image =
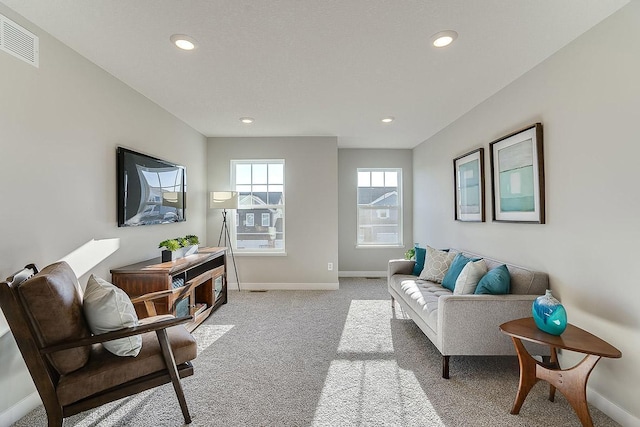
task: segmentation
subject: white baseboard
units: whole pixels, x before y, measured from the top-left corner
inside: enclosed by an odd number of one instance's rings
[[[42,403],[38,393],[34,392],[21,400],[17,403],[1,413],[0,414],[0,427],[8,427],[23,417]]]
[[[607,399],[595,391],[588,387],[587,388],[587,401],[615,421],[625,427],[640,427],[640,418],[634,416]]]
[[[339,290],[339,283],[264,283],[251,283],[241,282],[240,287],[241,291],[256,291],[279,290]],[[227,288],[230,291],[237,291],[238,289],[237,283],[233,283],[229,282]]]
[[[387,277],[387,271],[339,271],[338,276],[341,277]]]

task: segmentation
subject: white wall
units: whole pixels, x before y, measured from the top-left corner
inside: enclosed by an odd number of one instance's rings
[[[341,275],[350,276],[363,276],[373,275],[377,273],[386,276],[387,263],[389,259],[403,258],[405,251],[413,246],[413,229],[412,216],[413,212],[412,157],[412,150],[378,149],[338,149],[339,172],[339,188],[338,192],[339,202],[339,269]],[[357,234],[357,168],[401,168],[403,172],[402,181],[403,215],[403,248],[356,248]]]
[[[64,257],[94,239],[109,239],[109,245],[90,244],[91,262],[85,263],[86,269],[109,279],[109,268],[159,256],[158,242],[167,238],[190,233],[205,237],[206,164],[205,159],[206,139],[188,126],[124,84],[0,4],[0,13],[14,20],[40,37],[40,68],[35,67],[0,51],[0,159],[0,193],[1,207],[0,234],[4,242],[0,247],[0,278],[4,278],[31,261],[42,267]],[[187,222],[178,224],[147,226],[135,228],[118,228],[116,213],[116,173],[115,152],[118,144],[187,166],[188,192]],[[0,425],[22,415],[25,408],[18,403],[35,390],[11,335],[7,333],[5,319],[0,317]],[[87,277],[85,273],[80,282],[84,286]],[[113,248],[120,248],[104,260]]]
[[[640,254],[640,199],[638,191],[638,161],[640,154],[638,139],[638,121],[640,110],[640,1],[628,5],[436,135],[414,149],[414,163],[415,203],[414,218],[415,239],[435,245],[461,248],[549,272],[552,289],[566,307],[570,322],[603,338],[622,351],[622,359],[602,359],[595,368],[589,381],[590,399],[624,425],[640,425],[637,393],[640,382],[640,289],[634,267]],[[535,122],[543,123],[547,213],[547,225],[491,223],[491,206],[487,208],[488,223],[460,223],[453,220],[453,186],[452,159],[476,147],[485,146],[487,191],[485,201],[491,204],[491,191],[488,150],[491,141]],[[577,359],[565,352],[562,358],[564,364]]]
[[[336,289],[338,285],[336,265],[338,261],[338,203],[336,195],[338,186],[337,157],[337,137],[265,137],[261,138],[209,138],[207,155],[208,163],[208,191],[230,190],[230,160],[235,159],[285,159],[285,224],[286,256],[261,256],[235,255],[242,289]],[[213,244],[217,243],[222,219],[220,210],[210,210],[207,217],[207,240]],[[229,265],[229,283],[236,281]],[[328,262],[334,263],[334,271],[327,271]]]

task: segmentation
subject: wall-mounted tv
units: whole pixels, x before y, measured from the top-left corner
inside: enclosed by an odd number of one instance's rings
[[[185,221],[186,199],[186,168],[182,166],[124,148],[117,147],[117,211],[119,227],[171,223]]]

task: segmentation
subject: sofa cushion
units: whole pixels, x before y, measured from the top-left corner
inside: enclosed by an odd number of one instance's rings
[[[390,285],[397,292],[403,296],[403,301],[409,305],[425,322],[436,334],[437,332],[438,308],[438,298],[442,295],[451,295],[452,292],[438,284],[418,279],[415,276],[395,274],[392,278]]]
[[[457,278],[467,263],[471,261],[477,261],[477,258],[469,258],[460,253],[457,253],[454,258],[442,281],[442,286],[454,292]]]
[[[501,265],[493,269],[483,276],[476,287],[475,294],[491,294],[495,295],[502,294],[508,294],[510,289],[510,275],[506,265]]]
[[[510,294],[525,295],[543,295],[549,286],[548,276],[546,273],[519,266],[512,264],[506,264],[510,275]],[[489,270],[506,263],[499,260],[489,258],[479,254],[464,251],[465,256],[472,257],[483,258]]]
[[[463,295],[474,294],[478,283],[483,276],[487,273],[487,267],[484,260],[480,258],[480,260],[468,262],[464,267],[458,276],[453,293],[455,295]]]
[[[455,252],[449,252],[435,249],[429,246],[427,246],[425,261],[425,265],[419,277],[420,280],[431,281],[437,283],[441,283],[453,260],[456,254]]]
[[[166,369],[156,332],[150,332],[142,335],[142,348],[137,357],[124,358],[116,356],[106,350],[103,345],[97,344],[93,346],[89,363],[83,369],[61,377],[57,389],[58,397],[62,405],[66,405],[105,389],[125,383],[138,377]],[[195,340],[182,324],[167,329],[168,338],[177,365],[195,359],[197,355],[197,345]],[[150,321],[157,318],[151,317],[143,320]],[[162,318],[167,316],[157,316]]]
[[[414,249],[415,251],[415,264],[413,270],[413,275],[418,276],[419,276],[422,271],[424,267],[426,252],[426,248],[421,248],[417,246],[416,245]]]
[[[74,272],[66,262],[58,262],[45,267],[42,271],[20,285],[19,292],[33,322],[42,338],[44,346],[49,346],[66,341],[81,339],[91,335],[83,313],[80,288]],[[53,367],[61,374],[66,374],[83,367],[89,359],[90,346],[86,346],[52,353],[48,357]]]
[[[92,274],[88,280],[84,295],[83,304],[84,312],[91,331],[96,335],[138,325],[138,318],[133,305],[127,294],[120,288]],[[137,356],[142,346],[142,339],[140,335],[136,335],[102,343],[104,347],[113,354],[120,356]]]

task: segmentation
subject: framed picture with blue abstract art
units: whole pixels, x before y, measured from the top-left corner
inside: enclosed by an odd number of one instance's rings
[[[479,148],[454,159],[455,218],[456,221],[485,222],[484,195],[484,148]]]
[[[544,171],[542,125],[537,123],[522,130],[510,134],[495,141],[490,144],[492,187],[493,221],[500,222],[517,222],[545,224]]]

